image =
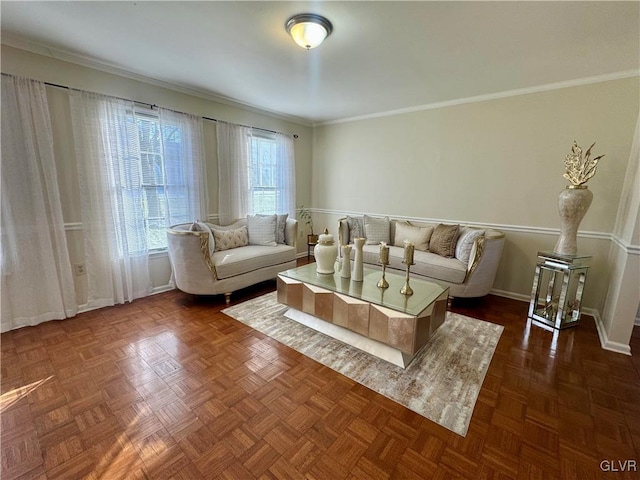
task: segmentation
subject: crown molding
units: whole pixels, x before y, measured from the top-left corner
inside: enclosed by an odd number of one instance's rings
[[[302,118],[266,109],[255,105],[218,94],[214,94],[204,90],[150,77],[136,72],[124,69],[111,63],[97,60],[90,57],[67,51],[62,49],[45,46],[41,44],[29,41],[12,36],[3,34],[1,40],[2,44],[18,49],[97,70],[149,84],[181,93],[256,113],[301,125],[309,127],[313,126],[311,122]]]
[[[154,78],[128,70],[108,62],[101,61],[62,49],[47,46],[3,33],[1,41],[4,45],[101,71],[197,97],[286,121],[309,127],[318,127],[385,117],[466,104],[475,103],[553,90],[640,76],[640,70],[631,70],[593,76],[488,94],[456,99],[375,113],[320,122],[313,122],[307,119],[278,112],[222,95],[212,93],[208,91]]]
[[[488,94],[450,100],[376,113],[322,122],[313,123],[313,127],[326,126],[337,124],[373,119],[435,109],[443,108],[460,105],[494,100],[523,95],[591,84],[640,76],[640,70],[630,70],[628,71],[616,72],[571,80],[558,82]]]

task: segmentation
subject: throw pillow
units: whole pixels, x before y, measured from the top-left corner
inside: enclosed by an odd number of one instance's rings
[[[273,214],[274,215],[251,215],[247,216],[247,227],[249,244],[254,245],[275,246],[277,245],[275,231],[276,233],[277,215]]]
[[[364,217],[357,217],[347,216],[347,223],[349,231],[349,237],[347,243],[353,243],[354,238],[361,238],[365,236],[364,227]]]
[[[485,230],[474,229],[467,227],[462,227],[460,232],[455,251],[455,257],[459,260],[466,264],[468,264],[474,243],[477,239],[485,235]]]
[[[411,225],[407,222],[396,222],[395,227],[394,245],[397,246],[404,247],[404,241],[408,240],[414,244],[416,250],[424,251],[428,251],[430,239],[433,233],[434,227],[419,227]]]
[[[215,238],[215,251],[222,251],[249,245],[247,226],[242,226],[241,228],[232,230],[213,230],[213,234]]]
[[[381,218],[379,217],[373,217],[365,215],[364,218],[364,232],[367,239],[365,244],[378,244],[381,242],[390,243],[390,222],[388,217]]]
[[[449,258],[454,257],[455,254],[456,242],[459,230],[459,225],[452,225],[438,224],[434,229],[433,233],[430,240],[429,249],[430,252]]]
[[[285,237],[285,230],[287,218],[288,218],[288,214],[281,214],[277,216],[276,235],[276,243],[281,244],[286,244]]]

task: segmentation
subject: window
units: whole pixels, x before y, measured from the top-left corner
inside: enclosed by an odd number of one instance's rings
[[[142,111],[136,111],[135,116],[140,152],[140,165],[143,195],[142,201],[144,213],[144,221],[149,251],[167,249],[166,228],[170,219],[171,223],[178,223],[190,221],[188,217],[187,194],[187,186],[182,182],[176,183],[176,179],[183,179],[182,142],[182,132],[180,127],[166,123],[161,124],[158,118],[153,112]]]
[[[218,121],[217,126],[218,160],[218,192],[219,196],[218,209],[220,222],[226,224],[250,214],[295,214],[295,165],[293,135],[274,132],[266,132],[260,129]]]
[[[251,159],[249,165],[249,181],[251,213],[256,214],[272,214],[276,212],[278,203],[277,198],[278,193],[276,180],[277,176],[276,143],[276,138],[253,134],[251,138]]]

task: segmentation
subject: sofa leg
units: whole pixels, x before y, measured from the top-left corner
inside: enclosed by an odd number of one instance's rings
[[[231,296],[231,292],[223,294],[225,295],[225,301],[228,306],[230,303]]]

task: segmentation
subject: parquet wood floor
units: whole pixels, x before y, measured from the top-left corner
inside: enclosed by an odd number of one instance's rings
[[[1,479],[187,479],[445,479],[561,479],[640,478],[640,473],[627,471],[640,461],[640,359],[601,350],[593,319],[584,316],[578,327],[555,334],[528,324],[525,303],[492,296],[472,301],[454,301],[452,310],[505,326],[480,394],[466,438],[457,435],[222,314],[224,297],[200,298],[174,291],[1,335]],[[233,294],[234,304],[275,289],[273,281]],[[632,350],[640,353],[640,333],[634,332]],[[603,472],[600,468],[601,464],[615,471]]]

